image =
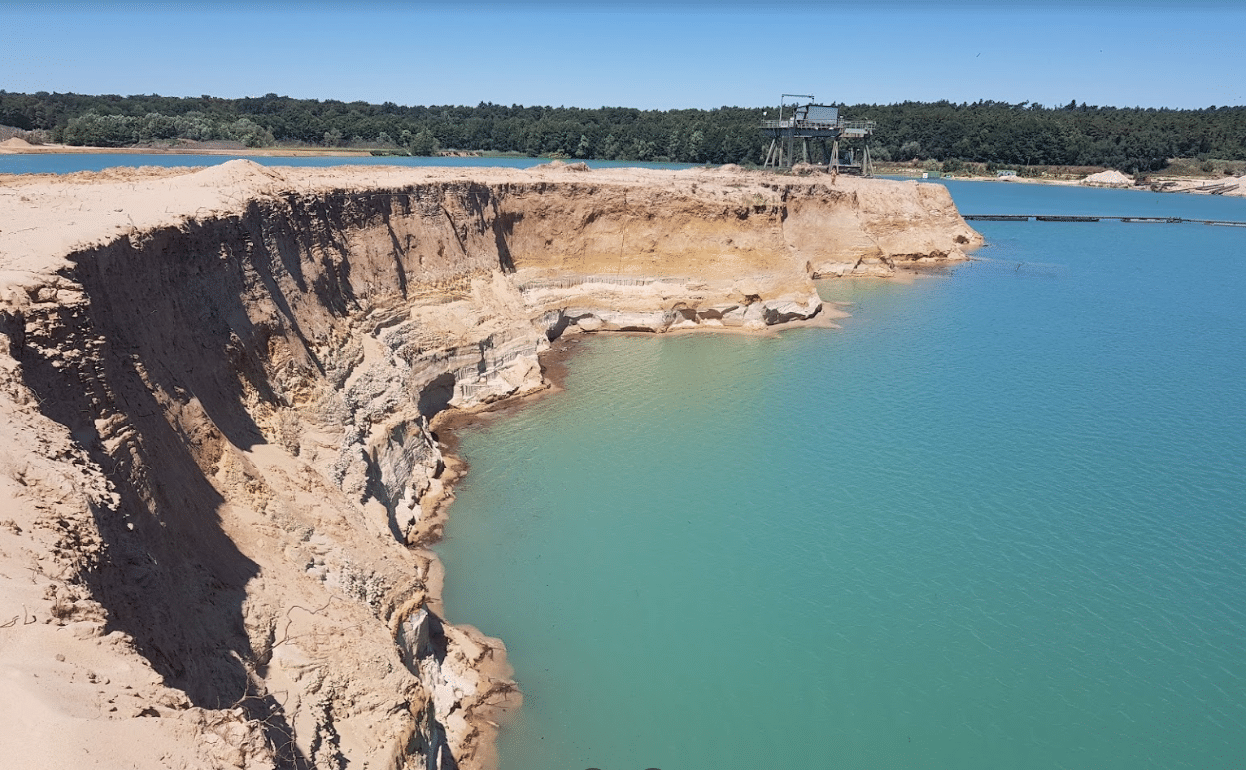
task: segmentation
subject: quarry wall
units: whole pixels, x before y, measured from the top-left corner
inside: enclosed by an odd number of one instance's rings
[[[539,169],[274,169],[238,160],[202,171],[146,170],[0,180],[0,622],[0,664],[11,694],[0,698],[0,718],[25,729],[0,740],[0,750],[23,767],[64,766],[84,747],[110,745],[116,766],[155,767],[471,768],[489,765],[495,714],[520,702],[499,641],[440,619],[439,565],[426,546],[438,538],[458,467],[435,433],[439,418],[546,388],[539,357],[558,336],[577,333],[732,328],[757,331],[816,318],[823,308],[811,279],[827,275],[880,275],[957,260],[980,242],[941,187],[875,180],[785,177],[745,172]]]

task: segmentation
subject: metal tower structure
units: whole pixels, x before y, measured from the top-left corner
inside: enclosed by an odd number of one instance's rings
[[[875,121],[850,121],[841,116],[837,107],[813,103],[814,95],[782,94],[777,120],[763,119],[761,126],[762,134],[771,139],[764,163],[764,167],[791,168],[794,163],[798,139],[804,162],[809,163],[809,143],[811,139],[821,141],[827,158],[827,171],[854,173],[872,177],[873,168],[869,150],[869,138],[876,126]],[[858,140],[863,143],[859,164],[853,149],[849,149],[848,163],[841,162],[840,141]],[[798,99],[809,100],[802,104]]]

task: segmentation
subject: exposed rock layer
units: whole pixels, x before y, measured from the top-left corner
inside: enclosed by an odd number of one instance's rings
[[[6,439],[0,449],[0,718],[7,725],[0,752],[24,768],[68,766],[88,747],[110,745],[109,766],[384,768],[469,768],[488,763],[490,709],[517,702],[500,642],[439,620],[437,563],[423,547],[438,536],[453,475],[428,421],[449,409],[466,409],[545,388],[537,356],[560,334],[589,331],[771,326],[811,318],[822,308],[810,279],[815,274],[887,274],[899,265],[956,259],[978,242],[941,187],[882,181],[689,172],[400,169],[269,169],[238,161],[195,173],[169,170],[3,179],[0,194],[0,414]]]

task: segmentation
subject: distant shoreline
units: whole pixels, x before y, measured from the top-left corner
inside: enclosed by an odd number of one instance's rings
[[[201,155],[283,157],[348,157],[371,156],[372,149],[326,148],[242,148],[236,149],[187,147],[169,148],[117,147],[102,147],[59,145],[30,145],[25,147],[0,146],[0,153],[7,154],[110,154],[125,155],[132,154],[155,155]]]
[[[29,145],[11,145],[0,142],[0,155],[106,155],[219,156],[225,158],[248,157],[337,157],[348,158],[371,157],[396,157],[459,158],[463,157],[498,158],[519,157],[514,153],[488,153],[481,151],[445,151],[431,156],[373,155],[374,152],[389,152],[382,148],[355,149],[351,148],[282,147],[252,148],[186,147],[166,148],[73,146],[61,144]],[[1131,184],[1099,185],[1085,183],[1084,178],[1066,174],[1055,176],[1001,176],[977,174],[930,172],[917,167],[882,164],[878,176],[903,177],[920,181],[943,179],[980,182],[1003,182],[1065,186],[1106,187],[1147,191],[1163,185],[1162,192],[1179,192],[1199,194],[1220,194],[1235,197],[1246,197],[1246,177],[1207,178],[1157,173],[1149,176],[1150,185]],[[1212,192],[1217,185],[1231,186],[1237,184],[1238,188],[1218,193]],[[923,179],[922,173],[933,174],[929,179]]]
[[[1229,197],[1246,197],[1246,177],[1227,177],[1219,179],[1157,174],[1148,177],[1149,181],[1143,184],[1100,184],[1086,183],[1084,179],[1040,177],[941,174],[924,179],[919,172],[908,172],[889,169],[878,174],[885,177],[902,177],[916,181],[935,182],[941,180],[973,182],[1002,182],[1016,184],[1059,186],[1072,186],[1093,188],[1130,190],[1148,192],[1182,193],[1223,195]],[[1218,188],[1227,187],[1231,188],[1235,185],[1235,189],[1217,192]]]
[[[47,144],[12,143],[8,140],[0,143],[0,154],[17,155],[89,154],[144,155],[207,155],[237,157],[444,157],[514,157],[516,153],[452,150],[441,151],[429,156],[416,156],[402,155],[397,148],[372,147],[368,148],[316,147],[248,147],[232,148],[195,146],[165,147],[108,147]]]

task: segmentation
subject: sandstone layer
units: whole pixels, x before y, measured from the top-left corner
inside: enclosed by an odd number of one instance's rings
[[[236,161],[202,171],[151,169],[0,179],[0,723],[0,755],[15,768],[156,767],[472,768],[488,765],[493,711],[518,703],[501,642],[440,619],[437,562],[425,546],[437,538],[456,469],[434,433],[438,417],[546,388],[537,356],[560,334],[615,330],[756,329],[812,318],[821,310],[814,275],[887,274],[899,267],[959,259],[981,240],[960,218],[943,187],[894,182],[709,172],[366,168],[277,169]]]

